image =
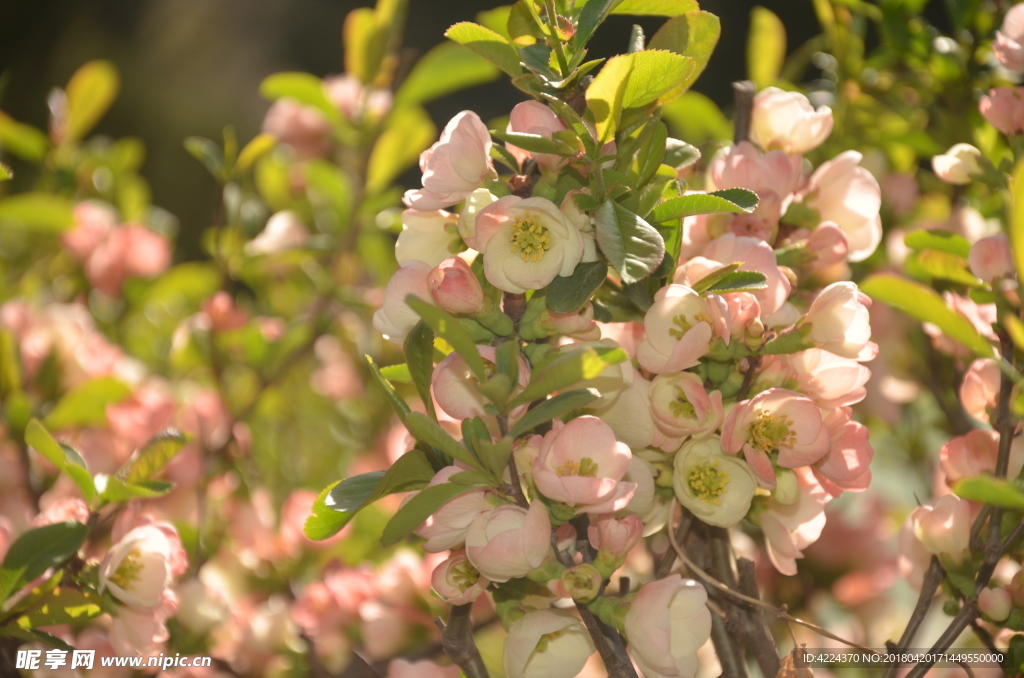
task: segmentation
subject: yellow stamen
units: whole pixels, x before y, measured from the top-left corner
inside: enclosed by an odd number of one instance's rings
[[[711,504],[718,505],[722,503],[720,497],[725,491],[729,481],[728,474],[717,469],[718,461],[708,462],[692,467],[689,473],[688,483],[695,497]]]
[[[551,248],[551,243],[549,231],[541,222],[539,215],[526,212],[525,216],[515,219],[510,239],[512,252],[518,252],[524,261],[541,261],[546,251]]]
[[[122,589],[128,590],[132,583],[140,578],[140,573],[142,569],[142,565],[139,561],[141,557],[141,552],[137,549],[132,549],[124,558],[118,568],[108,579]]]
[[[748,442],[755,448],[767,453],[778,450],[783,445],[790,446],[795,443],[796,435],[790,428],[794,423],[791,419],[781,416],[771,415],[768,410],[761,410],[754,421],[749,425],[748,434]]]
[[[578,461],[572,460],[568,460],[554,470],[559,477],[572,476],[597,477],[598,465],[590,458],[584,457]]]

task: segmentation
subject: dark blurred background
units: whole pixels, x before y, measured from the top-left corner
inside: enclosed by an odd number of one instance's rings
[[[344,18],[352,8],[370,4],[368,0],[0,0],[0,71],[7,79],[0,108],[16,119],[46,129],[47,119],[46,95],[54,86],[63,86],[78,66],[91,59],[104,58],[116,63],[122,78],[121,95],[95,131],[116,137],[133,136],[144,141],[148,155],[142,171],[152,186],[154,203],[170,211],[180,219],[179,249],[194,254],[196,237],[209,223],[216,200],[216,183],[182,147],[183,138],[194,134],[219,140],[224,125],[234,124],[242,144],[257,133],[268,104],[257,94],[262,78],[274,72],[298,70],[322,76],[342,71],[341,29]],[[730,82],[745,77],[745,47],[751,7],[761,4],[776,13],[786,26],[790,53],[818,32],[811,0],[702,0],[701,7],[721,18],[722,37],[709,65],[694,87],[728,109],[731,97]],[[442,41],[445,28],[458,21],[472,20],[478,11],[509,3],[498,0],[410,0],[405,45],[421,53]],[[485,120],[506,114],[524,96],[504,79],[435,101],[427,107],[440,128],[457,111],[472,107]],[[665,20],[660,18],[612,17],[595,35],[589,57],[605,57],[624,51],[632,22],[641,24],[649,38]],[[419,177],[408,175],[410,185]]]

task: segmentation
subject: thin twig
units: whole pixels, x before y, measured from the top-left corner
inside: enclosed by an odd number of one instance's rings
[[[890,648],[891,653],[898,656],[902,650],[909,646],[929,611],[935,594],[947,574],[936,556],[932,556],[929,567],[924,576],[918,601],[899,642]],[[902,664],[895,660],[886,667],[883,678],[892,678]]]
[[[977,602],[973,600],[967,600],[964,605],[947,628],[926,655],[933,656],[945,652],[967,627],[978,615]],[[933,659],[929,661],[918,662],[903,678],[923,678],[936,661]]]
[[[992,635],[975,620],[972,620],[970,625],[975,634],[982,643],[993,653],[998,654],[999,650],[996,646]]]
[[[756,93],[756,85],[748,80],[732,83],[735,107],[734,114],[734,143],[738,144],[748,140],[752,115],[753,100]]]
[[[759,355],[748,357],[748,367],[745,373],[740,389],[737,394],[737,402],[745,400],[751,388],[758,369],[763,358]]]
[[[489,678],[488,672],[473,638],[473,628],[470,617],[471,603],[461,605],[451,606],[447,625],[439,618],[434,621],[442,633],[442,647],[451,660],[460,667],[468,678]]]
[[[770,678],[775,676],[779,672],[780,662],[776,645],[762,613],[760,609],[748,609],[744,626],[745,635],[763,675]],[[736,562],[739,576],[739,584],[741,592],[750,597],[760,599],[755,573],[755,565],[753,561],[746,558],[738,558]]]

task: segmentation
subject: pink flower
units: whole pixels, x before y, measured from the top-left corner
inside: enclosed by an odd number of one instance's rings
[[[763,486],[772,489],[775,484],[775,473],[769,458],[769,453],[778,452],[777,465],[787,468],[807,466],[819,460],[828,452],[830,441],[829,430],[822,420],[818,407],[807,397],[787,389],[772,388],[738,404],[726,418],[722,426],[722,446],[725,451],[734,454],[742,451]]]
[[[382,308],[375,312],[373,318],[373,327],[389,341],[401,345],[420,319],[419,315],[406,304],[406,297],[411,294],[425,301],[432,303],[432,298],[427,280],[431,270],[430,265],[418,260],[409,260],[392,276],[384,290],[384,300]]]
[[[434,590],[451,605],[460,605],[472,602],[484,592],[490,583],[487,579],[480,574],[468,559],[463,549],[452,553],[450,557],[435,568],[431,578],[431,583]]]
[[[824,489],[837,498],[844,491],[861,492],[866,490],[870,484],[871,478],[870,464],[874,455],[874,451],[869,442],[869,431],[864,425],[851,420],[851,412],[849,408],[840,408],[833,411],[825,420],[830,432],[831,441],[828,453],[812,467],[815,476]]]
[[[314,342],[314,353],[320,365],[310,377],[310,384],[313,390],[336,401],[361,395],[364,388],[361,377],[350,355],[337,338],[331,335],[323,335]]]
[[[684,579],[677,573],[664,578],[644,584],[631,603],[624,621],[625,633],[629,641],[630,655],[647,678],[693,677],[698,670],[697,650],[703,646],[711,634],[711,617],[707,605],[707,593],[703,586],[691,579]]]
[[[976,419],[986,423],[990,421],[989,411],[995,408],[1000,388],[1001,374],[997,361],[990,359],[981,358],[974,361],[964,375],[959,392],[959,397],[966,412]]]
[[[761,307],[759,302],[753,294],[744,292],[738,292],[722,295],[727,304],[730,322],[730,334],[733,339],[742,339],[748,336],[762,336],[764,331],[764,325],[760,318],[761,314]]]
[[[920,590],[923,583],[924,575],[929,568],[932,555],[927,551],[915,535],[912,520],[908,517],[901,529],[898,536],[899,552],[897,563],[900,574],[916,589]]]
[[[744,141],[732,147],[712,160],[708,170],[708,179],[714,189],[743,188],[756,192],[770,208],[765,211],[760,205],[758,214],[775,225],[786,209],[802,178],[800,157],[788,155],[782,151],[776,150],[761,154],[752,143]]]
[[[1009,593],[1003,588],[993,588],[985,587],[978,595],[978,606],[980,611],[987,617],[993,621],[998,622],[1004,621],[1008,618],[1013,606],[1013,602]]]
[[[796,501],[789,505],[784,505],[773,499],[769,500],[767,509],[760,516],[762,529],[765,536],[767,552],[773,565],[780,573],[791,576],[797,574],[796,560],[804,557],[802,551],[817,540],[826,522],[825,507],[830,498],[828,494],[814,479],[808,471],[802,469],[797,471],[799,495]]]
[[[701,377],[691,372],[680,372],[660,375],[653,380],[650,391],[651,405],[656,426],[669,438],[681,439],[688,436],[701,437],[717,430],[722,422],[724,415],[721,391],[706,392]]]
[[[476,387],[477,380],[464,360],[457,353],[453,352],[436,366],[431,378],[431,388],[438,406],[451,417],[458,420],[487,416],[484,407],[487,401]],[[528,366],[523,359],[519,358],[518,385],[523,388],[529,383],[530,375]],[[493,365],[496,360],[496,350],[493,346],[479,345],[477,349],[484,361]],[[510,414],[514,419],[524,413],[527,405],[515,408]]]
[[[840,263],[846,260],[849,249],[848,239],[843,231],[833,222],[825,221],[812,231],[807,241],[807,251],[815,256],[814,264],[818,267],[829,267]]]
[[[787,92],[775,87],[769,87],[758,93],[754,99],[751,121],[751,137],[764,149],[780,149],[786,153],[800,155],[818,147],[831,133],[833,125],[831,108],[825,106],[814,109],[804,95],[798,92]]]
[[[999,233],[994,235],[981,238],[972,245],[969,255],[969,265],[974,274],[987,282],[991,282],[998,278],[1013,275],[1014,268],[1009,240],[1006,234]]]
[[[431,266],[435,266],[452,256],[459,243],[457,225],[459,217],[443,210],[423,211],[408,209],[402,212],[402,231],[398,236],[395,246],[395,255],[400,267],[412,260],[419,260]]]
[[[1001,87],[990,89],[986,96],[982,96],[979,102],[979,110],[983,117],[998,130],[1007,135],[1018,134],[1024,127],[1024,88]]]
[[[390,661],[385,678],[459,678],[460,674],[458,666],[452,665],[443,667],[431,661],[425,660],[411,662],[401,658],[397,658]]]
[[[823,289],[814,300],[801,323],[811,326],[810,337],[820,348],[840,356],[862,361],[871,360],[877,353],[877,346],[870,341],[871,333],[869,309],[871,299],[859,291],[855,283],[849,282],[836,282]]]
[[[446,502],[427,519],[414,533],[428,541],[423,546],[425,551],[434,553],[454,549],[465,541],[468,529],[478,516],[493,509],[485,490],[479,489],[464,493]],[[451,476],[468,469],[458,466],[450,466],[438,471],[432,479],[429,486],[434,486],[448,481]]]
[[[881,205],[881,190],[877,181],[866,169],[858,166],[862,158],[861,153],[854,151],[847,151],[819,166],[810,179],[804,194],[807,205],[819,211],[822,220],[836,223],[846,235],[849,243],[849,260],[854,262],[867,259],[881,241],[882,231],[879,213]]]
[[[477,115],[470,111],[463,111],[454,117],[445,127],[439,141],[420,155],[423,189],[406,191],[404,201],[407,206],[420,211],[430,211],[444,208],[464,200],[473,190],[481,187],[487,179],[496,176],[489,154],[492,142],[487,128]]]
[[[97,201],[86,201],[77,204],[74,209],[74,228],[61,236],[61,241],[65,248],[79,261],[86,261],[105,238],[108,232],[115,228],[117,224],[117,214],[110,206],[105,203]]]
[[[310,237],[308,230],[295,212],[286,210],[278,212],[271,216],[264,228],[245,248],[246,252],[253,255],[270,255],[304,246]]]
[[[157,526],[147,525],[133,529],[113,546],[102,563],[99,575],[99,589],[101,593],[109,589],[112,595],[121,602],[134,610],[152,612],[162,603],[165,590],[169,588],[172,580],[171,560],[174,546],[165,533]]]
[[[1024,9],[1013,5],[1005,15],[1001,29],[996,32],[993,48],[996,57],[1003,66],[1009,70],[1019,72],[1024,70]]]
[[[872,372],[854,359],[844,358],[819,348],[812,348],[788,356],[788,361],[799,386],[799,390],[813,399],[820,408],[827,409],[847,406],[863,401],[867,394],[866,385]]]
[[[172,591],[167,590],[157,608],[150,610],[143,610],[130,607],[119,607],[112,617],[111,628],[108,637],[111,644],[118,654],[131,656],[156,654],[158,647],[169,638],[169,632],[166,626],[166,620],[175,614],[177,602]]]
[[[588,538],[593,547],[616,558],[625,558],[626,554],[637,544],[642,534],[644,526],[639,516],[630,515],[618,520],[612,514],[603,514],[590,521],[588,529]]]
[[[436,304],[448,312],[458,314],[469,314],[478,313],[484,308],[484,300],[482,288],[474,273],[463,259],[456,256],[446,259],[430,271],[427,277],[427,285]]]
[[[995,472],[999,443],[999,434],[991,430],[976,429],[963,436],[956,437],[947,442],[940,450],[940,464],[946,476],[946,483],[951,487],[960,480]],[[1008,476],[1015,479],[1024,467],[1024,438],[1015,438],[1011,445],[1008,468]]]
[[[742,237],[729,233],[711,241],[704,251],[703,257],[725,266],[737,262],[743,262],[739,270],[759,272],[766,276],[767,288],[752,292],[760,304],[762,317],[770,316],[780,309],[791,291],[791,284],[778,267],[774,252],[768,244],[756,238]],[[691,280],[689,284],[694,284],[698,280]]]
[[[142,226],[136,225],[124,225],[111,229],[104,240],[95,248],[86,263],[85,268],[86,275],[94,286],[109,296],[115,296],[119,293],[124,280],[129,277],[152,277],[164,271],[169,266],[171,258],[171,245],[166,237]]]
[[[64,497],[53,502],[31,521],[30,527],[35,528],[68,521],[74,521],[84,524],[88,523],[90,512],[88,507],[84,501],[77,497]]]
[[[547,106],[535,100],[530,100],[519,103],[512,109],[507,130],[512,132],[538,135],[550,140],[554,132],[564,130],[565,126],[555,113]],[[526,151],[515,146],[510,143],[506,143],[506,147],[521,165],[529,158],[534,159],[543,171],[555,171],[563,161],[562,157],[556,154],[536,153]]]
[[[222,332],[240,329],[245,326],[248,321],[248,313],[243,309],[236,306],[232,297],[228,292],[221,290],[214,294],[214,296],[204,302],[202,306],[202,311],[209,320],[210,325],[215,332]]]
[[[581,416],[562,426],[557,426],[545,435],[539,454],[533,466],[534,481],[538,490],[548,498],[574,507],[577,513],[605,513],[620,510],[627,505],[636,488],[634,483],[621,482],[632,456],[628,445],[617,441],[610,426],[596,417]]]
[[[893,215],[898,217],[906,215],[913,210],[919,197],[919,189],[915,178],[907,174],[895,172],[886,175],[880,183],[883,200],[888,206]]]
[[[534,500],[528,510],[515,505],[507,504],[479,514],[470,525],[466,534],[466,555],[481,575],[492,581],[502,583],[510,579],[524,576],[541,564],[550,551],[551,526],[547,510],[542,501]]]
[[[958,185],[966,185],[970,183],[973,177],[982,172],[980,164],[981,154],[980,150],[973,146],[961,143],[953,145],[946,153],[932,157],[932,167],[938,178],[947,183]]]
[[[179,415],[179,422],[181,427],[185,432],[198,437],[200,441],[207,450],[216,450],[227,442],[231,434],[232,421],[230,412],[218,393],[213,390],[203,390],[191,397],[182,409]]]
[[[330,149],[331,126],[319,111],[289,98],[276,100],[268,110],[262,125],[262,131],[276,137],[282,142],[292,147],[300,159],[325,156]]]
[[[578,675],[595,649],[590,636],[577,617],[566,611],[554,609],[529,610],[510,625],[503,649],[503,668],[507,678],[550,678]]]
[[[910,518],[914,534],[926,550],[933,555],[948,556],[958,565],[969,552],[969,543],[971,524],[971,512],[970,503],[952,494],[947,494],[915,509]]]
[[[697,365],[700,358],[709,352],[712,339],[716,336],[728,342],[730,338],[727,307],[721,297],[713,295],[707,299],[689,287],[673,283],[658,290],[654,298],[654,303],[645,315],[644,324],[647,335],[637,348],[637,357],[642,367],[657,374],[681,371]]]
[[[376,119],[382,118],[390,110],[392,102],[392,93],[386,89],[365,87],[356,76],[348,74],[333,76],[324,79],[324,88],[329,98],[347,119],[358,121],[367,116]]]

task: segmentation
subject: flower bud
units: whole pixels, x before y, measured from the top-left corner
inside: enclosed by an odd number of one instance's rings
[[[979,110],[983,117],[998,130],[1007,135],[1019,133],[1024,125],[1024,88],[1017,88],[1002,87],[991,89],[979,102]]]
[[[466,552],[471,562],[481,574],[492,581],[501,583],[517,577],[523,577],[542,563],[550,549],[550,520],[545,504],[536,499],[527,510],[509,503],[479,514],[471,523],[466,534]]]
[[[480,313],[484,306],[484,298],[481,285],[467,263],[458,256],[447,258],[429,272],[427,279],[427,284],[434,301],[443,309],[451,313],[462,314]]]
[[[965,185],[971,182],[972,176],[981,173],[981,154],[980,150],[968,144],[955,144],[946,153],[932,158],[932,166],[935,173],[940,179],[947,183],[961,185]]]
[[[530,610],[510,624],[503,652],[503,663],[505,675],[509,678],[550,678],[556,676],[577,676],[595,650],[589,634],[577,618],[568,612],[554,609]]]
[[[633,601],[624,621],[625,633],[629,641],[630,654],[645,676],[694,676],[697,668],[696,652],[709,639],[711,628],[711,616],[707,606],[707,593],[703,586],[694,580],[684,579],[676,573],[665,578],[645,583]]]
[[[971,270],[978,277],[987,282],[991,282],[997,278],[1012,275],[1014,271],[1009,240],[1006,234],[1001,233],[982,238],[972,245],[968,259]]]
[[[812,232],[807,241],[807,251],[815,256],[815,266],[826,267],[845,261],[849,250],[848,240],[842,230],[833,222],[823,222]]]
[[[606,553],[617,558],[624,558],[640,539],[644,527],[641,519],[635,515],[629,515],[622,519],[617,519],[609,514],[603,514],[590,522],[588,529],[588,536],[592,545],[601,552]]]
[[[861,360],[870,360],[877,352],[877,346],[870,341],[871,334],[870,319],[868,308],[870,301],[852,282],[837,282],[826,287],[813,301],[803,321],[811,327],[810,337],[820,348],[843,357]]]
[[[472,602],[485,590],[490,583],[486,578],[482,577],[475,567],[469,561],[463,549],[452,553],[450,557],[438,565],[434,570],[431,577],[431,584],[434,590],[451,605],[460,605]]]
[[[915,535],[927,551],[932,554],[948,556],[956,563],[960,563],[969,551],[970,525],[970,507],[968,502],[950,493],[915,509],[911,516],[912,527]]]
[[[570,598],[578,602],[588,603],[598,596],[603,579],[602,575],[596,567],[588,563],[584,563],[564,570],[559,578],[550,581],[547,586],[555,595],[565,598]]]
[[[800,493],[799,486],[795,472],[790,469],[780,469],[776,472],[777,486],[772,492],[772,498],[779,504],[786,506],[793,505],[799,499]]]
[[[1003,588],[985,588],[978,594],[978,606],[981,612],[993,621],[998,622],[1006,620],[1010,613],[1012,606],[1012,600],[1010,594]]]
[[[787,92],[775,87],[769,87],[755,95],[751,117],[751,137],[763,148],[767,150],[778,148],[790,154],[802,154],[819,146],[831,133],[833,126],[832,110],[826,106],[814,110],[806,96],[797,92]]]

